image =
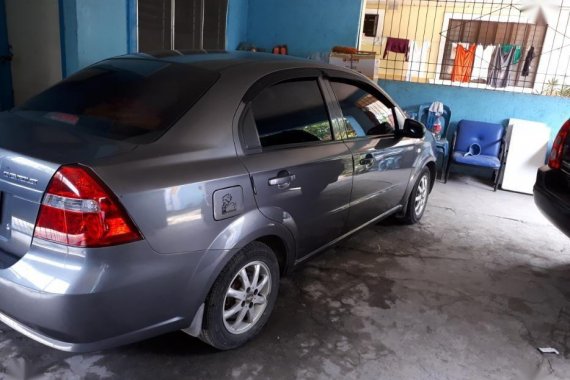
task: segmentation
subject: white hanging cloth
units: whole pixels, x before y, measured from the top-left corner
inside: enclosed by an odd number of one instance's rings
[[[423,43],[420,41],[411,41],[410,45],[410,59],[405,79],[408,81],[411,81],[412,76],[418,76],[422,73],[426,73],[426,65],[429,61],[430,45],[430,41],[423,41]]]
[[[487,45],[489,46],[478,45],[476,49],[475,56],[471,78],[472,81],[477,80],[486,80],[488,75],[488,70],[492,57],[493,52],[495,48],[495,45]]]

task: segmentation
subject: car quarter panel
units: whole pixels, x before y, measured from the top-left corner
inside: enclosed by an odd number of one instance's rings
[[[117,195],[150,245],[159,253],[177,253],[220,248],[226,249],[239,248],[248,243],[249,230],[268,220],[258,219],[262,215],[256,207],[248,171],[237,157],[233,129],[233,120],[245,93],[260,76],[259,71],[247,71],[238,77],[224,75],[192,109],[156,143],[140,146],[128,156],[119,161],[111,159],[98,160],[90,165],[93,169]],[[223,218],[214,218],[215,211],[232,210]],[[242,221],[246,219],[257,220],[250,227]],[[272,221],[276,234],[281,233]]]
[[[189,285],[206,251],[172,255],[161,255],[152,250],[145,241],[101,249],[86,249],[66,247],[35,240],[29,253],[11,267],[2,271],[0,277],[0,297],[3,301],[0,312],[11,317],[35,331],[51,338],[72,344],[85,343],[94,343],[146,330],[152,326],[156,327],[154,334],[161,333],[164,326],[171,325],[170,329],[182,328],[190,324],[193,314],[203,300],[198,293],[190,291]],[[133,340],[141,339],[141,335],[133,334]],[[204,275],[211,275],[214,268],[210,268]],[[105,348],[96,346],[92,349]]]

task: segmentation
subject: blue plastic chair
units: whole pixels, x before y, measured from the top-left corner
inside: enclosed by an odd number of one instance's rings
[[[461,120],[458,124],[452,140],[450,158],[446,169],[444,182],[446,182],[449,175],[449,171],[452,164],[461,165],[467,165],[488,168],[493,170],[494,174],[494,191],[497,190],[500,174],[504,164],[505,147],[506,147],[504,128],[501,124],[489,123],[465,120]],[[472,155],[467,153],[475,151],[478,154]]]
[[[442,172],[447,168],[449,159],[449,142],[447,138],[451,117],[451,111],[448,106],[444,105],[444,113],[442,116],[444,120],[444,125],[442,125],[441,138],[438,140],[436,140],[436,148],[442,156]],[[431,130],[432,125],[428,125],[428,121],[430,118],[430,114],[429,110],[431,103],[429,104],[421,104],[418,109],[418,121],[422,122],[426,127],[427,129]]]

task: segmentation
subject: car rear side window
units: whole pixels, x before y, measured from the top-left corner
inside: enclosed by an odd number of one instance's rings
[[[252,105],[253,114],[262,147],[267,147],[303,143],[331,141],[332,137],[331,126],[327,110],[317,80],[299,80],[284,82],[266,88],[253,100]]]
[[[345,122],[348,138],[381,135],[389,135],[395,133],[395,124],[393,110],[392,106],[382,101],[367,91],[355,85],[343,82],[336,81],[332,81],[331,85],[341,107]]]
[[[104,137],[115,139],[124,139],[147,134],[161,134],[178,120],[218,79],[218,73],[185,65],[155,60],[125,58],[108,60],[82,70],[33,98],[14,111],[27,112],[45,120],[66,124],[73,128]]]

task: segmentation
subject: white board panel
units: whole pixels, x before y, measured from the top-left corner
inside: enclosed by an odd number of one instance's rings
[[[544,165],[548,143],[550,136],[550,129],[543,123],[529,121],[518,119],[510,119],[507,132],[508,144],[508,153],[505,165],[502,181],[502,189],[525,193],[532,194],[538,168]]]

